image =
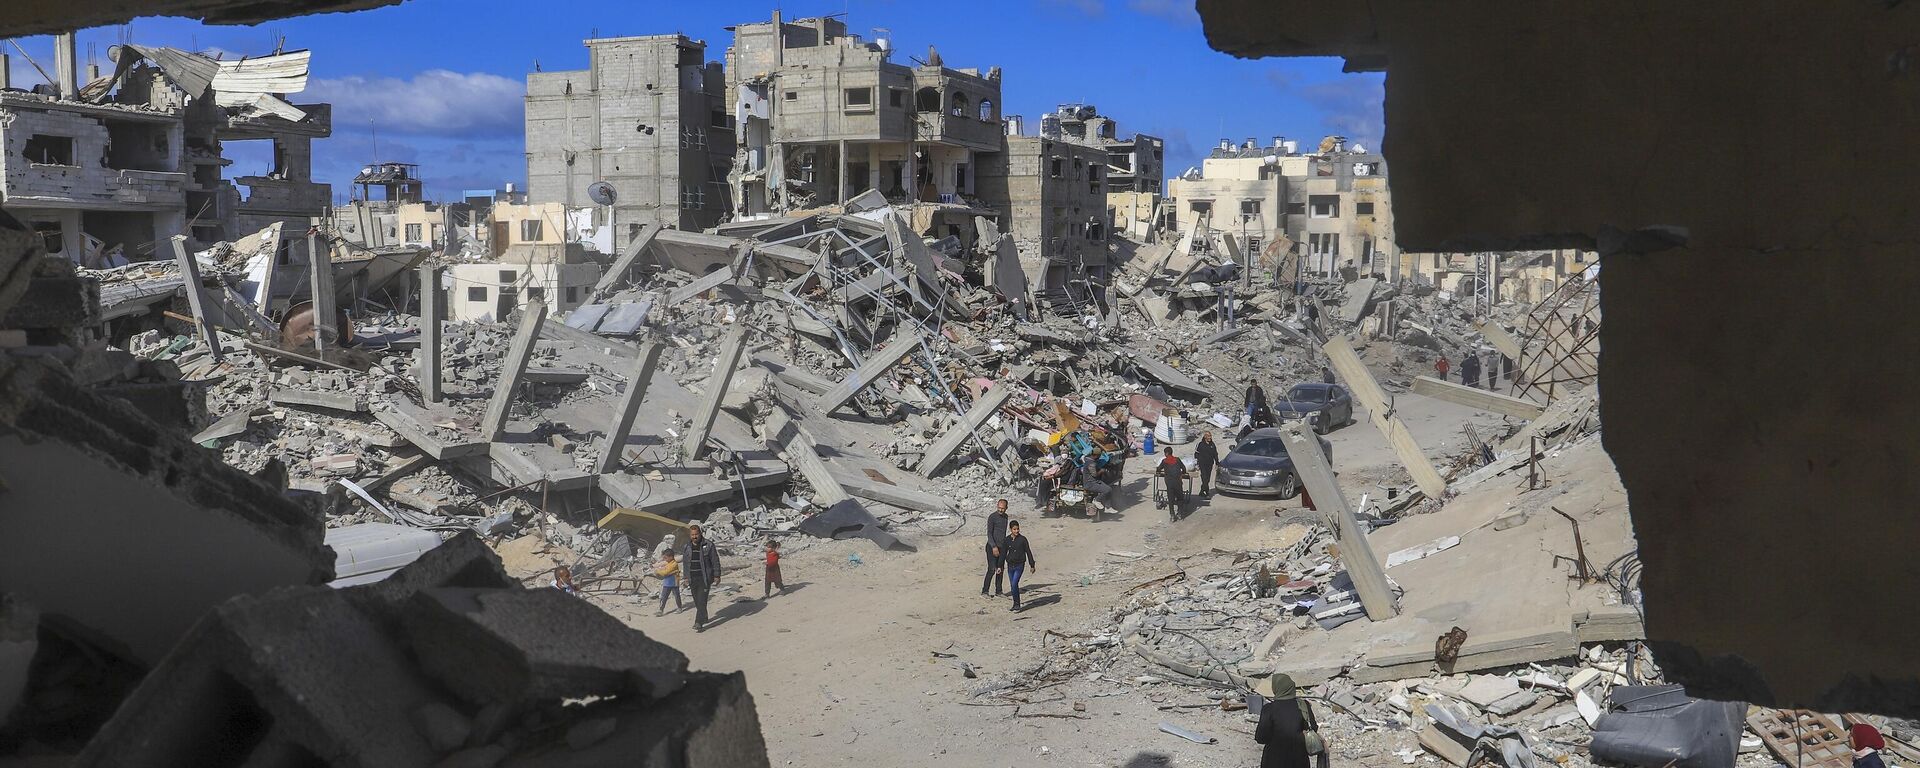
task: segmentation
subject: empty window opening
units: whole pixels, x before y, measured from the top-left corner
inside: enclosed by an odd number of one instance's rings
[[[1309,197],[1308,206],[1309,204],[1311,218],[1338,218],[1339,199],[1338,195],[1314,195]]]
[[[918,89],[915,98],[917,112],[938,112],[940,108],[941,98],[937,89],[930,86]]]
[[[798,97],[797,91],[786,91],[784,94],[784,101],[797,101]]]
[[[1356,215],[1374,215],[1374,204],[1371,202],[1356,202],[1355,209]]]
[[[423,225],[416,223],[405,224],[405,238],[407,242],[414,243],[422,242],[423,232]]]
[[[537,219],[527,219],[520,222],[520,239],[524,242],[538,242],[543,240],[543,222]]]
[[[45,165],[75,166],[74,157],[74,137],[45,134],[33,134],[28,138],[23,149],[23,154],[31,163]]]
[[[56,221],[36,221],[31,224],[35,232],[40,238],[46,253],[53,255],[58,255],[64,252],[64,231],[62,225]]]
[[[480,303],[485,303],[488,299],[488,289],[484,287],[469,287],[467,291],[467,298],[469,302]]]
[[[907,89],[894,87],[889,87],[889,106],[897,108],[904,107]]]
[[[1306,212],[1306,204],[1301,202],[1290,202],[1287,206],[1287,213],[1290,215],[1304,215]]]
[[[569,304],[575,304],[578,300],[578,286],[565,286],[565,301]]]
[[[979,104],[978,111],[978,119],[982,121],[997,121],[997,116],[994,103],[991,99],[982,99]]]
[[[144,123],[109,121],[104,124],[108,131],[107,166],[116,169],[167,171],[177,170],[169,148],[168,131],[166,127]]]
[[[511,285],[517,280],[517,272],[513,270],[500,270],[498,274],[498,280],[501,285]]]
[[[1243,217],[1258,217],[1261,212],[1261,200],[1242,200],[1240,204],[1240,212]]]
[[[873,107],[873,90],[870,86],[860,88],[848,88],[844,90],[844,102],[847,111],[870,111]]]
[[[955,92],[952,96],[951,103],[951,115],[958,117],[967,116],[970,110],[970,101],[964,93]]]
[[[543,300],[545,295],[545,290],[543,286],[530,286],[527,292],[529,300]]]

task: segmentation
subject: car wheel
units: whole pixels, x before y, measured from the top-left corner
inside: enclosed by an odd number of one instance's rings
[[[1290,499],[1295,497],[1299,494],[1300,484],[1296,475],[1292,473],[1288,473],[1283,477],[1279,486],[1280,494],[1279,498],[1284,499]]]

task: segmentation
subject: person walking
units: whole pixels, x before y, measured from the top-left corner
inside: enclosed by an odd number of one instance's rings
[[[1469,353],[1463,356],[1461,367],[1462,383],[1469,387],[1478,387],[1480,376],[1480,359],[1477,353]]]
[[[1008,521],[1004,552],[1004,559],[1012,602],[1009,610],[1015,612],[1022,610],[1020,588],[1020,581],[1026,570],[1030,568],[1037,571],[1037,563],[1034,558],[1030,542],[1022,535],[1017,521]]]
[[[778,540],[769,538],[765,546],[765,581],[763,599],[770,597],[772,591],[777,588],[784,593],[784,584],[779,563],[780,557]]]
[[[1203,432],[1202,437],[1195,450],[1195,458],[1197,463],[1201,488],[1200,493],[1203,497],[1211,497],[1212,493],[1211,482],[1213,478],[1214,468],[1218,460],[1218,452],[1211,431]]]
[[[989,596],[988,587],[993,586],[992,596],[1000,596],[1003,592],[1004,579],[1003,572],[1003,550],[1010,520],[1007,511],[1007,500],[1003,498],[996,501],[996,510],[987,517],[987,539],[985,547],[987,562],[987,569],[981,590],[981,596]]]
[[[1437,373],[1437,378],[1442,381],[1447,381],[1450,369],[1450,363],[1447,357],[1443,355],[1438,358],[1435,364],[1435,369]]]
[[[1171,519],[1178,521],[1180,514],[1180,508],[1184,500],[1186,466],[1183,461],[1175,455],[1172,446],[1166,446],[1163,457],[1156,466],[1156,473],[1163,485]]]
[[[695,630],[703,633],[708,623],[708,597],[711,587],[718,583],[721,571],[717,549],[710,539],[704,538],[700,525],[694,524],[688,528],[688,540],[682,551],[680,559],[695,606]]]
[[[1254,417],[1269,410],[1269,403],[1266,393],[1257,380],[1250,380],[1250,383],[1243,396],[1243,400],[1245,404],[1245,412],[1247,416]]]
[[[656,616],[663,616],[667,599],[671,594],[676,606],[676,613],[682,611],[685,607],[678,588],[680,568],[676,553],[672,550],[666,550],[654,566],[655,575],[661,579],[662,584]]]
[[[1318,754],[1324,766],[1326,752],[1324,742],[1320,743],[1317,752],[1311,748],[1310,743],[1320,741],[1316,723],[1309,704],[1298,698],[1294,681],[1286,674],[1274,674],[1268,679],[1274,691],[1262,708],[1255,734],[1255,741],[1263,746],[1260,768],[1310,768],[1313,754]]]

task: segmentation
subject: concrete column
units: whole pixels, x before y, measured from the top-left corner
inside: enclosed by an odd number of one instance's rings
[[[55,35],[55,53],[54,60],[56,84],[62,98],[72,99],[77,97],[78,87],[78,65],[75,32],[69,31]]]
[[[734,323],[721,345],[713,375],[708,380],[698,409],[682,443],[684,458],[691,460],[700,456],[727,391],[731,378],[743,352],[745,335],[747,328],[744,323]]]
[[[10,58],[8,54],[0,53],[0,91],[11,87],[10,76]]]
[[[1336,478],[1316,435],[1304,429],[1296,422],[1286,428],[1283,444],[1299,478],[1314,501],[1316,509],[1331,519],[1335,529],[1341,557],[1369,620],[1380,621],[1394,617],[1398,610],[1384,570],[1358,526],[1354,513],[1337,484]]]
[[[327,347],[337,343],[337,334],[334,292],[329,249],[322,248],[317,234],[309,234],[307,240],[309,267],[311,310],[314,318],[314,347],[317,352],[324,352]]]
[[[436,404],[442,400],[442,321],[444,317],[444,299],[440,290],[443,267],[428,265],[419,268],[420,312],[420,329],[417,365],[419,366],[418,380],[424,401]]]
[[[622,451],[650,383],[662,350],[661,343],[649,340],[641,349],[628,380],[626,391],[623,395],[616,413],[616,421],[607,436],[602,452],[596,464],[597,472],[603,474],[614,472],[618,468]]]
[[[178,267],[182,276],[183,286],[188,297],[192,316],[203,341],[209,347],[211,356],[216,362],[223,359],[217,332],[206,316],[207,303],[197,263],[185,246],[186,236],[174,235],[171,239]]]
[[[886,371],[920,348],[922,341],[921,337],[912,330],[904,328],[897,332],[901,335],[877,354],[871,356],[844,380],[821,398],[819,402],[820,413],[829,414],[853,399],[857,394],[875,381]]]
[[[837,161],[838,168],[837,179],[837,202],[843,203],[848,199],[850,186],[847,176],[847,152],[848,146],[846,140],[842,139],[838,142]]]
[[[502,370],[480,425],[481,435],[487,441],[496,441],[501,437],[507,423],[513,394],[521,382],[546,315],[546,306],[541,300],[533,299],[521,306],[522,318],[506,357],[502,361]]]
[[[1387,440],[1409,473],[1418,488],[1429,498],[1440,499],[1446,491],[1446,483],[1415,441],[1407,427],[1393,412],[1385,392],[1369,372],[1344,336],[1334,336],[1323,347],[1330,364],[1339,375],[1356,401],[1367,410],[1368,418]]]

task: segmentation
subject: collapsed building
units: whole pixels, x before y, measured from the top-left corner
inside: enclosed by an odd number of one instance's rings
[[[236,238],[276,222],[303,229],[311,218],[325,213],[331,188],[311,178],[312,140],[331,135],[331,108],[324,104],[291,104],[285,97],[305,89],[310,52],[300,51],[225,62],[177,49],[125,44],[109,50],[114,69],[106,74],[91,66],[87,82],[80,81],[72,34],[57,36],[55,81],[28,91],[0,88],[0,204],[34,228],[49,251],[94,268],[173,256],[159,246],[174,234],[187,234],[197,248]],[[271,142],[271,167],[257,173],[228,178],[223,146],[242,141]]]

